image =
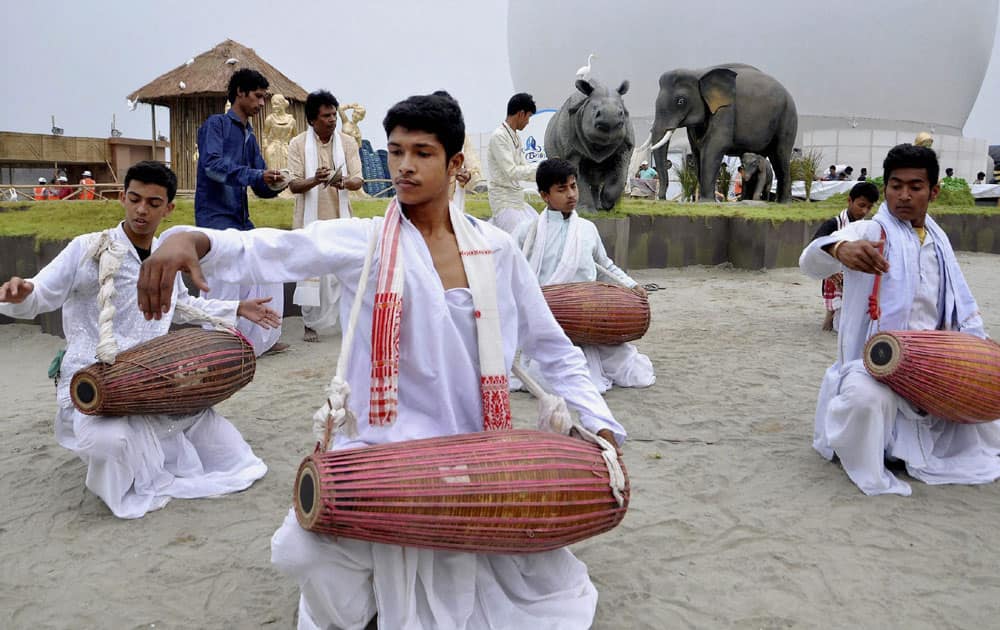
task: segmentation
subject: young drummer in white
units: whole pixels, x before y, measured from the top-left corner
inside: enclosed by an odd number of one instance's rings
[[[177,178],[163,163],[141,162],[128,169],[121,201],[125,209],[125,220],[112,230],[79,236],[32,279],[12,278],[0,287],[0,314],[26,319],[61,307],[68,347],[62,361],[57,394],[59,408],[54,425],[58,443],[78,454],[88,466],[86,484],[119,518],[137,518],[164,505],[172,498],[196,498],[220,495],[245,489],[266,473],[267,467],[252,451],[235,427],[211,408],[192,415],[102,417],[84,415],[72,405],[69,388],[74,373],[98,359],[112,360],[115,353],[167,333],[170,324],[189,322],[195,310],[236,324],[237,314],[266,328],[280,324],[280,315],[263,305],[269,298],[234,302],[201,299],[190,296],[178,276],[174,280],[175,295],[161,319],[147,322],[136,306],[136,287],[141,261],[157,244],[154,233],[162,219],[172,211]],[[99,294],[112,291],[113,317],[103,323]],[[102,285],[98,271],[118,264],[117,270]],[[102,325],[110,324],[112,334],[101,335]]]
[[[550,158],[539,165],[536,174],[536,182],[546,207],[537,220],[520,224],[513,234],[514,240],[522,249],[542,285],[592,281],[599,279],[630,288],[640,295],[646,295],[645,290],[609,259],[596,227],[592,222],[579,216],[575,210],[578,198],[575,167],[569,161]],[[655,383],[655,374],[650,359],[629,343],[614,345],[582,345],[593,384],[603,393],[613,385],[624,387],[648,387]],[[526,367],[533,376],[536,371],[534,364],[529,363]]]
[[[222,281],[290,281],[326,273],[335,273],[344,288],[341,315],[347,322],[370,242],[378,239],[357,326],[358,336],[347,367],[348,405],[358,419],[358,435],[336,434],[334,449],[510,427],[507,374],[517,347],[537,359],[553,390],[578,412],[584,427],[620,444],[626,435],[588,378],[584,358],[555,323],[526,260],[504,231],[465,215],[448,202],[449,177],[461,170],[464,125],[458,104],[444,93],[408,98],[390,109],[383,124],[388,135],[389,164],[399,200],[390,204],[385,218],[316,222],[303,230],[201,231],[175,227],[144,266],[140,284],[140,303],[149,316],[157,317],[170,296],[159,280],[181,269],[189,270],[196,283],[203,284],[202,268],[219,268]],[[303,531],[291,511],[272,539],[272,563],[300,583],[299,628],[363,628],[377,612],[380,628],[589,628],[598,596],[585,567],[567,549],[521,556],[443,552],[327,537]]]
[[[866,372],[861,356],[867,339],[880,330],[956,330],[985,338],[982,318],[945,233],[927,213],[929,203],[938,195],[938,161],[932,149],[905,144],[891,148],[885,160],[885,201],[872,220],[859,220],[834,233],[812,241],[800,256],[800,267],[807,275],[820,280],[845,267],[837,362],[827,370],[821,386],[815,418],[814,448],[829,460],[836,454],[849,478],[866,494],[911,494],[911,486],[886,470],[885,459],[904,461],[909,475],[930,484],[973,484],[990,482],[1000,478],[1000,421],[965,426],[924,414]],[[882,275],[879,296],[881,315],[877,321],[870,316],[869,303],[876,275]]]

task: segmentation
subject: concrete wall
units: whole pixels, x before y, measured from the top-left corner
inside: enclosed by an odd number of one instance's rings
[[[627,269],[658,268],[729,263],[738,268],[755,269],[797,266],[799,255],[818,227],[821,221],[787,221],[779,222],[719,217],[679,217],[636,215],[622,218],[593,218],[609,255],[620,266]],[[937,218],[956,250],[1000,254],[1000,215],[971,215],[944,215]],[[31,237],[0,237],[0,277],[5,280],[12,275],[30,277],[47,264],[64,248],[68,241],[47,243],[36,248]],[[57,311],[35,318],[44,332],[62,335],[61,312]],[[295,284],[285,284],[285,316],[298,316],[301,310],[291,302]],[[0,316],[0,323],[11,323],[11,319]]]

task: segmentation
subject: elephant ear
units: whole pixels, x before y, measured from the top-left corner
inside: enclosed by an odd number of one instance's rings
[[[704,74],[699,80],[700,92],[711,113],[714,114],[722,107],[733,105],[735,94],[735,82],[737,73],[727,68],[716,68]]]

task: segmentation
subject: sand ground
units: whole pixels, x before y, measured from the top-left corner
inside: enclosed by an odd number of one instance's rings
[[[812,418],[820,377],[835,355],[835,336],[819,331],[822,317],[818,285],[792,268],[755,273],[717,267],[636,271],[639,281],[660,283],[666,289],[651,295],[654,324],[638,346],[654,360],[658,382],[646,391],[616,389],[606,396],[612,410],[631,433],[624,451],[633,489],[630,513],[616,530],[573,547],[601,592],[596,628],[1000,628],[1000,484],[972,487],[914,485],[913,497],[865,498],[838,468],[811,450]],[[84,486],[84,464],[54,442],[54,389],[44,372],[63,341],[27,325],[0,326],[0,375],[6,403],[0,461],[0,627],[23,628],[292,628],[297,587],[269,566],[269,540],[290,505],[294,470],[311,447],[310,420],[335,363],[340,339],[327,334],[318,345],[301,343],[301,319],[288,319],[283,338],[294,345],[288,353],[260,360],[255,381],[220,407],[270,467],[268,475],[246,492],[210,500],[177,500],[137,521],[118,520]],[[977,254],[958,255],[990,329],[1000,335],[1000,257]],[[531,426],[535,403],[524,393],[514,400],[520,426]]]

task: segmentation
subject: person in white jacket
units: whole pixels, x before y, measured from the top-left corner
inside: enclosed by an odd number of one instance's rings
[[[521,223],[512,236],[522,250],[542,286],[575,282],[608,281],[630,289],[642,296],[646,296],[646,290],[614,263],[607,254],[595,224],[579,216],[575,209],[578,199],[575,165],[565,160],[549,159],[540,163],[536,175],[536,182],[546,207],[536,221]],[[581,347],[588,364],[591,380],[600,392],[605,392],[613,385],[624,387],[649,387],[655,383],[655,373],[650,359],[629,342],[615,345],[586,345]],[[531,375],[544,382],[544,377],[538,373],[534,362],[529,362],[526,367]]]
[[[487,155],[487,162],[489,174],[488,195],[492,213],[491,222],[511,234],[521,222],[536,218],[538,214],[526,201],[521,181],[533,181],[537,165],[527,163],[518,132],[526,128],[531,117],[537,110],[531,94],[517,93],[509,99],[506,119],[491,135]]]
[[[885,466],[886,460],[904,462],[908,475],[929,484],[981,484],[1000,479],[1000,421],[962,425],[925,413],[868,374],[861,358],[867,339],[880,330],[956,330],[982,338],[986,336],[979,311],[945,233],[927,212],[929,203],[938,196],[939,165],[935,153],[929,148],[905,144],[892,148],[884,161],[885,201],[872,220],[861,220],[811,242],[799,257],[802,271],[819,280],[844,268],[843,293],[837,361],[827,371],[822,382],[815,417],[814,448],[828,460],[836,455],[848,476],[866,494],[911,494],[910,485],[892,474]],[[877,275],[881,275],[878,303],[880,314],[869,305]]]
[[[70,384],[75,372],[98,360],[113,360],[113,354],[167,333],[171,323],[185,323],[203,315],[224,319],[235,326],[238,315],[267,329],[280,325],[280,315],[264,305],[269,297],[236,302],[190,297],[178,274],[171,278],[176,295],[160,320],[146,321],[137,306],[136,287],[141,262],[158,246],[154,234],[162,219],[173,211],[176,176],[161,162],[139,162],[127,171],[122,198],[126,218],[116,228],[77,237],[32,279],[12,278],[0,287],[0,314],[25,319],[60,308],[68,344],[57,380],[58,411],[54,422],[57,442],[77,454],[87,466],[86,487],[102,499],[117,518],[138,518],[176,498],[202,498],[244,490],[268,471],[231,422],[210,408],[188,415],[137,415],[114,417],[84,415],[71,404]]]

